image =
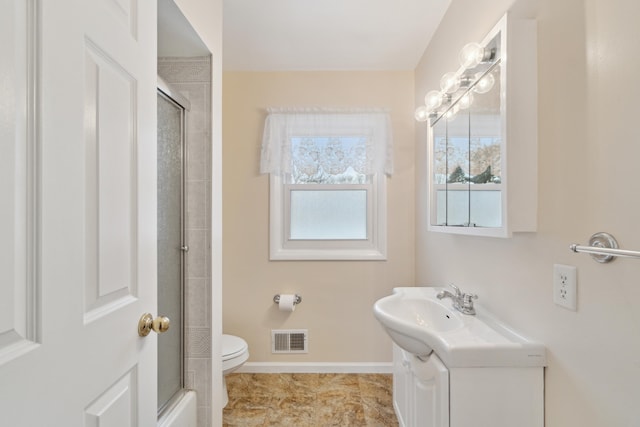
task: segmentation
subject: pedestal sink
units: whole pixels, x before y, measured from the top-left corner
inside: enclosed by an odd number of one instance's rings
[[[395,343],[404,350],[419,357],[426,357],[434,350],[447,367],[523,367],[544,366],[546,362],[545,350],[544,346],[517,333],[489,313],[480,304],[476,305],[476,315],[465,315],[452,308],[450,300],[438,300],[435,295],[445,288],[439,287],[400,287],[393,290],[393,294],[382,298],[374,304],[374,315]]]

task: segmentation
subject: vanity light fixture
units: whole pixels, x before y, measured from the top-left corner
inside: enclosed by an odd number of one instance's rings
[[[459,61],[462,67],[466,69],[470,69],[474,68],[481,63],[491,61],[495,56],[495,49],[488,49],[475,42],[472,42],[465,45],[461,50],[459,54]]]
[[[448,72],[441,77],[440,83],[441,89],[443,93],[448,94],[452,94],[456,92],[460,87],[460,79],[456,72]]]
[[[460,83],[460,87],[464,89],[468,88],[475,80],[475,79],[474,75],[464,74],[459,77]]]
[[[428,92],[425,96],[425,105],[427,109],[431,112],[435,110],[442,105],[443,98],[443,94],[437,90],[433,90]]]
[[[459,113],[460,108],[458,104],[457,104],[445,112],[444,116],[447,121],[452,121],[456,118],[458,111]]]
[[[459,53],[459,60],[462,68],[457,71],[445,73],[440,80],[441,91],[431,90],[425,96],[425,104],[415,110],[415,119],[420,122],[426,121],[432,116],[438,117],[442,114],[437,110],[443,105],[451,103],[454,94],[461,89],[467,89],[475,82],[473,92],[480,94],[489,92],[494,85],[495,79],[491,73],[480,72],[473,74],[466,74],[465,70],[470,70],[482,63],[493,61],[496,56],[496,49],[484,47],[477,43],[473,42],[465,45]],[[459,109],[468,109],[473,102],[473,94],[468,90],[457,102],[455,112],[447,110],[446,119],[452,120]]]
[[[457,104],[458,105],[460,109],[468,109],[471,105],[473,102],[473,93],[470,91],[468,91],[460,98]]]
[[[487,73],[477,72],[475,76],[477,83],[473,89],[477,94],[483,94],[489,92],[493,87],[495,83],[495,79],[492,73]]]
[[[416,121],[423,122],[427,121],[429,117],[430,113],[429,109],[425,105],[418,107],[415,112],[415,117]]]

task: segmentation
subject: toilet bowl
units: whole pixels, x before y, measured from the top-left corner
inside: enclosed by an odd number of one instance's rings
[[[223,408],[228,404],[228,396],[226,384],[226,375],[234,371],[244,364],[249,357],[248,345],[245,340],[239,337],[231,335],[223,334],[222,337],[222,360],[223,382]]]

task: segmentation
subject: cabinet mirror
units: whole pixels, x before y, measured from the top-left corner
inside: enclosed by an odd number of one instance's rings
[[[459,94],[438,113],[431,122],[432,178],[432,207],[431,224],[437,226],[466,227],[502,227],[502,202],[501,149],[502,145],[500,91],[500,51],[499,47],[500,35],[498,34],[485,49],[492,49],[492,61],[467,70],[461,75],[460,79],[467,82]]]
[[[513,231],[534,231],[536,222],[537,146],[535,22],[525,20],[507,23],[506,15],[480,44],[470,44],[464,47],[460,56],[462,65],[457,72],[444,74],[440,90],[427,93],[424,106],[415,111],[418,121],[421,110],[429,119],[429,230],[461,234],[509,237]],[[469,46],[477,52],[478,61],[464,62],[463,53]]]

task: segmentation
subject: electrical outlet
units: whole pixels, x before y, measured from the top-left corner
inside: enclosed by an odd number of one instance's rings
[[[553,283],[553,300],[555,304],[562,306],[570,310],[577,311],[577,268],[573,266],[554,264]]]

